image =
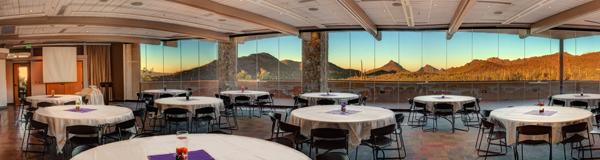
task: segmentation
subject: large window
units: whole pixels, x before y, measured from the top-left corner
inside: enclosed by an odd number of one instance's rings
[[[156,89],[165,87],[169,88],[184,89],[191,88],[194,95],[211,95],[217,92],[218,86],[216,67],[217,63],[217,45],[215,42],[202,40],[181,40],[176,43],[168,45],[154,45],[144,44],[140,45],[142,80],[142,90],[149,89]]]
[[[301,48],[301,40],[293,36],[286,36],[266,35],[269,37],[251,37],[255,39],[238,44],[238,60],[237,75],[238,85],[250,88],[250,89],[266,91],[272,93],[277,97],[289,98],[293,96],[301,93],[301,63],[302,59]]]
[[[368,96],[370,101],[377,103],[404,102],[408,98],[420,95],[441,93],[477,96],[487,100],[541,99],[560,92],[560,70],[559,37],[564,37],[565,32],[551,31],[536,35],[522,36],[523,31],[503,29],[493,29],[489,30],[462,30],[454,34],[453,38],[448,40],[445,31],[383,31],[381,41],[376,40],[365,31],[329,32],[329,60],[330,64],[329,73],[329,85],[332,90],[355,92]],[[565,39],[565,79],[574,81],[568,88],[590,88],[592,93],[600,91],[600,52],[600,41],[597,35],[584,36],[580,35]]]

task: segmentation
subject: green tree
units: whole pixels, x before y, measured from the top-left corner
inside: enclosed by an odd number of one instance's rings
[[[237,79],[240,80],[251,80],[252,78],[252,76],[248,74],[245,70],[241,70],[236,76]]]
[[[269,72],[263,68],[260,68],[258,75],[257,73],[257,78],[261,80],[264,80],[271,79],[270,72]]]
[[[148,69],[147,67],[143,67],[141,71],[142,80],[145,81],[153,81],[152,72],[153,74],[153,68]]]

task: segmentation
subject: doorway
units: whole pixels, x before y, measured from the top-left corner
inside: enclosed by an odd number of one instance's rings
[[[30,65],[27,63],[16,63],[14,64],[13,65],[13,92],[14,102],[16,106],[20,105],[20,100],[25,98],[26,97],[31,95],[30,71]]]

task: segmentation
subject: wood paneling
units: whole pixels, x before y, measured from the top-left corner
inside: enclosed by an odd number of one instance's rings
[[[123,60],[124,56],[123,49],[123,44],[121,43],[113,43],[111,46],[111,70],[112,88],[112,92],[110,92],[113,101],[114,100],[124,100],[124,67]]]

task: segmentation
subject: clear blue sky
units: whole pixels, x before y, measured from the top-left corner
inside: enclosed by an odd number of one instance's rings
[[[369,33],[357,31],[355,32],[329,32],[329,61],[344,68],[360,69],[362,60],[363,69],[367,70],[379,67],[391,60],[398,62],[408,70],[415,71],[426,64],[439,68],[447,68],[461,66],[475,59],[485,59],[493,57],[512,60],[536,56],[540,56],[558,52],[558,40],[540,37],[530,36],[521,40],[518,35],[477,32],[457,32],[451,40],[446,40],[444,31],[427,31],[421,32],[399,31],[382,32],[382,41],[376,41]],[[170,47],[163,47],[159,45],[141,45],[142,59],[142,67],[154,68],[154,71],[171,73],[180,70],[180,68],[187,69],[206,64],[217,58],[217,47],[214,42],[201,40],[181,40],[178,48]],[[238,57],[260,52],[267,52],[282,60],[288,59],[301,62],[301,40],[294,36],[284,36],[248,41],[238,45]],[[565,50],[572,54],[582,54],[596,51],[600,51],[600,36],[592,36],[565,40]],[[163,63],[163,48],[165,61]]]

